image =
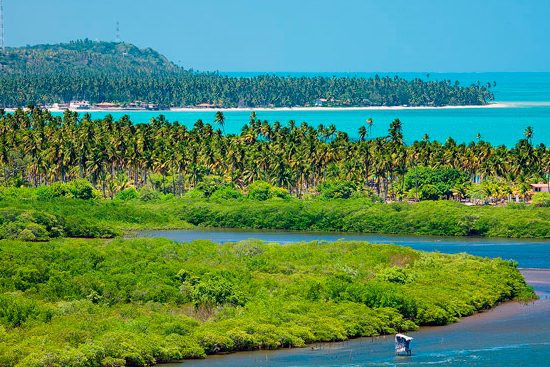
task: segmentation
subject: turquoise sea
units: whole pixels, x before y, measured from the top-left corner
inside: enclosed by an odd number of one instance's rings
[[[450,135],[458,142],[470,142],[476,140],[476,134],[480,132],[482,139],[496,145],[504,144],[510,147],[523,137],[523,131],[528,126],[532,126],[534,130],[533,143],[550,145],[550,136],[548,129],[550,125],[550,73],[431,73],[428,80],[458,80],[461,86],[468,86],[479,81],[483,84],[496,82],[496,87],[491,88],[495,96],[495,102],[506,103],[510,107],[498,108],[463,108],[451,109],[445,108],[390,110],[358,110],[271,111],[259,111],[256,116],[271,123],[278,121],[286,125],[292,119],[299,125],[304,121],[313,126],[334,124],[338,130],[348,132],[352,138],[357,136],[358,127],[365,125],[368,118],[372,118],[374,122],[372,130],[373,137],[386,136],[390,122],[398,117],[403,122],[405,138],[407,143],[419,140],[426,134],[432,139],[444,142]],[[215,110],[209,109],[190,112],[151,111],[123,112],[111,113],[116,119],[127,113],[134,123],[145,123],[162,113],[170,121],[176,121],[187,126],[192,127],[196,120],[201,119],[206,123],[214,123]],[[225,128],[227,133],[239,133],[241,128],[249,120],[250,110],[223,112],[227,119]],[[324,75],[371,77],[377,73],[274,73],[278,75],[303,76]],[[381,77],[398,75],[408,80],[415,78],[427,79],[426,73],[378,73]],[[265,73],[224,73],[231,76],[247,77]],[[107,112],[92,113],[93,118],[103,118]]]

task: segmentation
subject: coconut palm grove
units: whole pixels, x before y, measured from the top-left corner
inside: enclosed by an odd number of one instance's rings
[[[334,125],[313,127],[306,123],[261,121],[253,111],[239,134],[224,134],[224,115],[217,111],[210,123],[199,120],[190,128],[175,122],[167,121],[162,114],[145,124],[133,124],[127,115],[115,121],[110,115],[101,120],[92,120],[89,114],[82,115],[67,110],[62,117],[52,115],[47,111],[32,106],[10,113],[2,112],[0,122],[1,175],[4,186],[24,186],[35,187],[69,182],[76,179],[85,179],[106,198],[150,187],[161,193],[175,196],[196,195],[210,196],[215,189],[225,188],[234,195],[248,194],[250,187],[260,181],[277,188],[278,195],[308,198],[320,195],[329,198],[372,197],[384,201],[453,199],[459,201],[467,200],[478,204],[525,200],[532,194],[530,184],[542,181],[548,182],[547,176],[550,172],[550,151],[543,144],[532,146],[533,129],[528,126],[514,147],[493,146],[480,138],[468,144],[458,144],[450,136],[445,143],[430,140],[428,135],[409,145],[404,144],[401,120],[395,119],[388,128],[388,136],[371,139],[369,125],[374,123],[371,118],[354,136],[338,131]]]

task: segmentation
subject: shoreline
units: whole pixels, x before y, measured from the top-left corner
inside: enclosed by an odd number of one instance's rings
[[[352,355],[356,361],[363,362],[360,351],[367,349],[372,356],[369,361],[384,361],[391,357],[391,352],[395,333],[377,336],[352,338],[343,341],[331,342],[316,342],[309,344],[302,348],[242,351],[238,351],[230,353],[209,355],[204,359],[198,360],[188,359],[169,362],[163,366],[170,367],[218,367],[255,366],[260,361],[269,361],[275,366],[282,366],[294,358],[311,361],[310,366],[323,357],[342,361],[344,365]],[[487,310],[479,311],[469,316],[462,317],[456,323],[440,326],[421,326],[417,330],[404,333],[416,339],[413,343],[413,354],[417,358],[424,358],[423,354],[433,352],[442,352],[433,349],[435,345],[445,342],[456,345],[452,335],[478,333],[485,328],[503,328],[504,332],[519,332],[515,324],[532,314],[545,314],[549,307],[549,302],[545,293],[538,290],[537,294],[542,297],[529,303],[523,303],[516,300],[508,300]],[[550,269],[542,268],[519,268],[526,281],[532,284],[544,286],[550,284]],[[503,346],[496,344],[483,347],[487,349]]]
[[[257,108],[214,108],[180,107],[161,110],[153,110],[131,109],[118,108],[102,109],[98,108],[77,110],[70,110],[79,113],[100,113],[105,112],[110,113],[114,112],[131,113],[140,112],[154,113],[177,112],[215,112],[219,111],[224,112],[267,112],[271,111],[276,112],[300,112],[323,111],[372,111],[385,110],[389,111],[408,110],[424,110],[447,109],[473,109],[496,108],[509,108],[515,106],[511,103],[498,102],[485,105],[443,106],[438,107],[430,106],[379,106],[357,107],[275,107],[271,108],[267,107]],[[47,110],[55,113],[64,112],[66,109],[58,109],[52,108]],[[17,108],[6,108],[5,112],[14,112]]]
[[[261,108],[222,108],[218,109],[214,108],[173,108],[168,111],[171,112],[189,112],[212,111],[232,112],[243,111],[253,112],[260,111],[260,112],[271,111],[283,112],[286,111],[290,112],[295,111],[358,111],[381,110],[424,110],[447,109],[461,109],[484,108],[505,108],[512,107],[512,104],[502,103],[493,103],[485,105],[446,106],[437,107],[431,106],[379,106],[357,107],[283,107],[269,108],[265,107]]]

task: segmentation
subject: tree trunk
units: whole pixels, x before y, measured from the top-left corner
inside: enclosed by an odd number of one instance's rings
[[[231,167],[231,186],[233,189],[234,185],[233,181],[234,169],[234,164],[232,160]]]
[[[415,200],[418,201],[418,190],[417,173],[417,167],[415,164]]]
[[[172,193],[175,197],[176,195],[175,178],[175,176],[172,170]]]
[[[366,188],[368,191],[369,187],[369,164],[367,160],[365,161],[366,175]]]
[[[403,167],[403,171],[402,184],[402,195],[404,195],[405,179],[405,167]]]
[[[179,167],[178,170],[178,180],[179,187],[178,189],[180,198],[182,196],[183,188],[183,184],[181,173],[181,167]]]

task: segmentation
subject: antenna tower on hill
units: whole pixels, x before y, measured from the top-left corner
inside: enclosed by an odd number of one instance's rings
[[[4,35],[4,30],[3,15],[3,11],[2,0],[0,0],[0,38],[2,51],[5,52]]]
[[[120,36],[119,25],[119,21],[117,21],[116,34],[116,43],[119,43],[120,41]]]

